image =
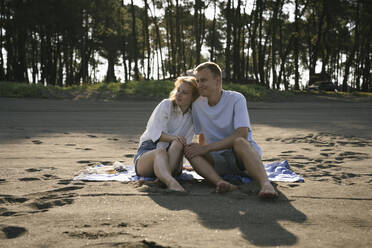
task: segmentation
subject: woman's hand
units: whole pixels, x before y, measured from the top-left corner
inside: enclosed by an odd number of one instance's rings
[[[173,141],[174,141],[178,142],[184,146],[186,146],[186,138],[182,136],[170,135],[163,132],[162,131],[161,137],[160,135],[159,141],[164,142],[169,142],[169,143]]]
[[[173,142],[174,140],[180,143],[181,145],[186,146],[186,141],[185,137],[181,136],[173,136],[173,140],[172,138]]]

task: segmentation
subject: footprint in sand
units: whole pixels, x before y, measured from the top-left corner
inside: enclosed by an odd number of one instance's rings
[[[129,158],[133,158],[134,156],[134,154],[125,154],[124,157]]]
[[[27,229],[23,228],[24,227],[12,226],[0,226],[2,231],[3,235],[1,235],[0,234],[0,238],[4,238],[2,237],[4,236],[5,239],[13,239],[18,237],[22,235],[27,232]]]
[[[131,139],[127,141],[130,143],[134,143],[136,144],[140,143],[136,140],[133,140]]]
[[[341,161],[345,159],[349,159],[354,161],[358,161],[363,160],[368,158],[368,154],[364,153],[355,152],[347,151],[345,152],[339,153],[335,159]]]
[[[26,177],[24,178],[20,178],[17,180],[22,181],[37,181],[42,179],[38,178],[30,177]]]
[[[308,151],[312,151],[312,149],[308,148],[302,148],[303,150]]]
[[[1,195],[4,197],[0,198],[0,204],[5,203],[23,203],[29,200],[29,199],[21,197],[18,197],[10,195]]]
[[[287,151],[280,152],[285,154],[290,153],[295,153],[295,151],[294,151],[291,150]]]
[[[67,198],[63,199],[59,199],[50,201],[41,200],[38,200],[34,202],[29,204],[29,206],[35,209],[40,210],[49,209],[54,207],[67,205],[72,204],[74,200],[72,199]]]
[[[300,163],[292,162],[291,165],[291,167],[302,168],[306,167],[305,166],[304,164]]]
[[[40,169],[46,169],[55,170],[58,168],[52,167],[40,167]]]
[[[44,143],[42,141],[38,140],[33,140],[32,142],[33,144],[37,144],[38,145]]]
[[[9,217],[7,216],[12,216],[17,214],[17,212],[11,211],[7,210],[9,209],[4,208],[0,208],[0,216]]]
[[[73,186],[69,186],[67,187],[56,189],[49,191],[50,192],[64,192],[78,190],[83,188],[84,187]]]
[[[97,138],[97,136],[95,135],[87,135],[88,137],[93,138]]]
[[[125,235],[128,233],[122,232],[106,232],[99,230],[101,231],[68,231],[62,232],[72,238],[89,239],[99,239],[109,237],[113,237],[121,235]],[[159,246],[129,246],[132,247],[161,247]],[[117,243],[110,245],[111,247],[116,246]],[[128,246],[122,246],[125,247],[130,247]]]
[[[43,177],[44,180],[61,179],[60,178],[54,175],[48,174],[44,174]]]
[[[82,164],[89,164],[93,162],[89,160],[80,160],[78,161],[77,162],[77,163]]]
[[[76,146],[76,144],[65,144],[65,146]]]
[[[33,168],[29,168],[24,171],[29,172],[31,173],[34,172],[38,172],[42,170],[34,168]]]
[[[2,183],[6,182],[6,179],[1,179],[0,177],[0,183]]]
[[[116,138],[109,138],[106,140],[118,141],[120,139]]]
[[[64,179],[60,179],[62,180],[59,180],[57,184],[63,185],[67,185],[71,183],[73,181],[69,179],[68,180]]]

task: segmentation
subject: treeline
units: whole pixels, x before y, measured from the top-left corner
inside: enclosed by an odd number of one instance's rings
[[[206,60],[215,61],[222,66],[227,80],[240,83],[256,82],[274,89],[291,87],[289,82],[294,81],[294,88],[299,89],[304,69],[310,78],[315,75],[317,64],[321,66],[321,74],[326,75],[345,91],[351,88],[364,91],[372,90],[371,74],[372,1],[368,0],[223,0],[144,0],[140,1],[106,0],[1,0],[0,25],[0,81],[11,81],[68,85],[96,82],[100,57],[106,59],[108,67],[105,78],[107,82],[117,81],[119,76],[122,80],[157,79],[171,78],[185,73],[189,69]],[[115,75],[115,66],[122,66],[124,75]]]

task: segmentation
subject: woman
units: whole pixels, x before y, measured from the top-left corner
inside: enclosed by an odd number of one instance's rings
[[[183,156],[183,151],[186,144],[192,141],[194,134],[192,123],[191,112],[190,108],[193,101],[197,99],[199,95],[196,81],[194,77],[178,77],[175,83],[175,87],[170,94],[169,99],[165,99],[159,103],[153,112],[148,121],[146,129],[140,138],[140,142],[138,151],[134,158],[135,171],[138,176],[151,177],[156,177],[167,186],[170,190],[179,191],[186,191],[173,176],[182,174]]]

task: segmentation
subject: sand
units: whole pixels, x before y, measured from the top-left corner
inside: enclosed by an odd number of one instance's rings
[[[206,182],[182,182],[183,186],[190,192],[186,195],[172,194],[163,189],[145,185],[139,186],[133,183],[107,182],[75,182],[71,180],[78,171],[98,162],[110,164],[117,160],[129,165],[137,148],[139,137],[145,127],[147,119],[158,102],[129,100],[104,102],[100,101],[0,98],[0,247],[270,247],[274,246],[291,247],[372,247],[372,102],[344,101],[311,97],[305,100],[297,99],[286,102],[248,102],[248,106],[255,140],[263,149],[265,162],[287,159],[293,170],[305,178],[305,183],[276,183],[280,196],[276,201],[262,201],[257,198],[257,184],[242,185],[238,191],[222,195],[214,193],[214,187]]]

